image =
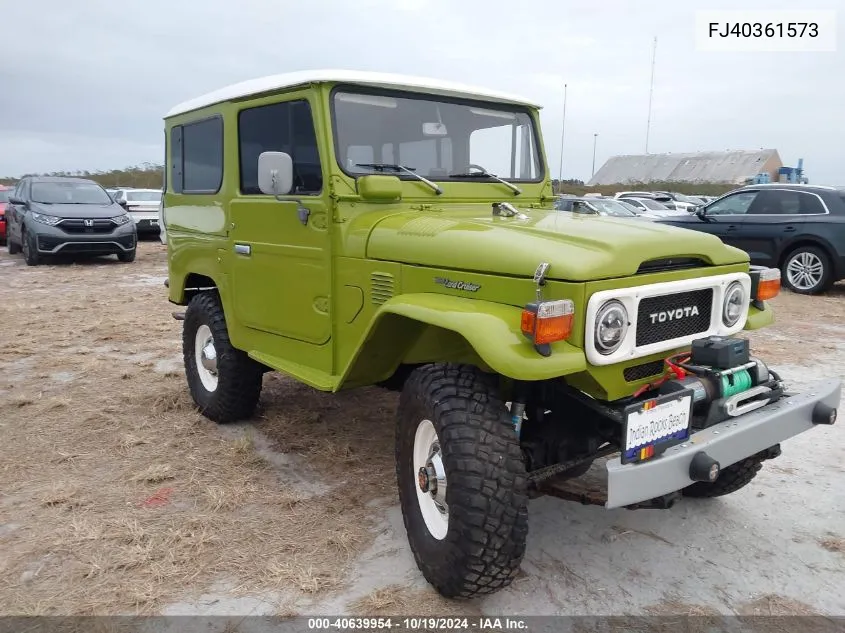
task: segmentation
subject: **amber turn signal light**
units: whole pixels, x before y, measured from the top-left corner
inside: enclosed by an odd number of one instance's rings
[[[523,311],[521,319],[521,332],[536,345],[547,345],[553,342],[567,339],[571,333],[574,314],[574,303],[570,300],[557,300],[528,304]]]
[[[779,293],[781,286],[781,274],[779,269],[773,268],[763,268],[761,269],[752,271],[752,299],[759,301],[765,301],[776,297]]]

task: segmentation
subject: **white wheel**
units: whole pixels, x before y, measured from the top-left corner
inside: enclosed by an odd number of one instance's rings
[[[211,330],[207,325],[203,324],[197,328],[195,339],[195,351],[196,367],[198,375],[203,386],[207,391],[212,392],[216,390],[218,383],[217,355],[213,337]]]
[[[416,489],[417,498],[423,519],[431,536],[438,540],[442,540],[447,536],[449,521],[449,513],[446,499],[447,481],[441,453],[440,442],[433,424],[430,420],[424,419],[419,424],[415,434],[413,452],[413,466],[418,478]]]

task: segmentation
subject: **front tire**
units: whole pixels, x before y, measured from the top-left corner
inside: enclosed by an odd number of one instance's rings
[[[117,253],[117,257],[120,262],[125,263],[130,263],[135,261],[136,257],[136,249],[133,248],[129,251],[125,251]]]
[[[253,415],[260,396],[263,375],[262,366],[231,345],[219,296],[216,292],[203,292],[193,297],[186,310],[183,328],[183,355],[186,374],[190,392],[201,413],[206,417],[218,423],[229,423],[248,418]]]
[[[9,255],[15,255],[21,252],[21,248],[20,245],[13,241],[9,235],[7,238],[7,244],[6,244]]]
[[[750,457],[725,468],[723,468],[715,482],[697,482],[683,489],[682,494],[689,497],[700,498],[710,498],[722,496],[735,492],[749,484],[756,476],[762,467],[761,459],[757,457]]]
[[[791,252],[784,260],[781,270],[783,284],[790,290],[796,293],[811,295],[822,293],[829,289],[833,282],[832,273],[832,267],[829,256],[820,248],[813,246],[801,246]]]
[[[396,440],[396,472],[403,518],[412,552],[423,575],[440,594],[448,598],[467,598],[492,593],[509,585],[517,573],[524,555],[527,533],[527,481],[523,456],[506,408],[498,394],[495,380],[473,367],[447,364],[434,364],[421,367],[411,373],[400,396]]]
[[[22,250],[25,261],[28,266],[38,266],[41,262],[41,258],[38,252],[36,239],[35,235],[27,231],[22,233]]]

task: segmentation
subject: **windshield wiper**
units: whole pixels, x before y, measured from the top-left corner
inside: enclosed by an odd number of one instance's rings
[[[490,178],[505,185],[513,191],[515,195],[519,195],[523,192],[519,187],[485,170],[486,171],[480,171],[464,173],[457,173],[448,175],[451,178]]]
[[[438,185],[416,173],[415,174],[414,168],[410,168],[402,165],[381,163],[356,163],[354,166],[372,169],[376,171],[391,171],[407,173],[430,187],[439,195],[443,193],[441,188]]]

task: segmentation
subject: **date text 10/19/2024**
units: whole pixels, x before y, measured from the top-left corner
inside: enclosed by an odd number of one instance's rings
[[[451,631],[528,631],[528,626],[525,619],[505,617],[476,617],[472,618],[460,617],[403,617],[399,618],[383,617],[348,617],[332,618],[308,618],[308,630],[314,631],[347,630],[388,630],[395,629],[403,631],[433,631],[438,630]]]

